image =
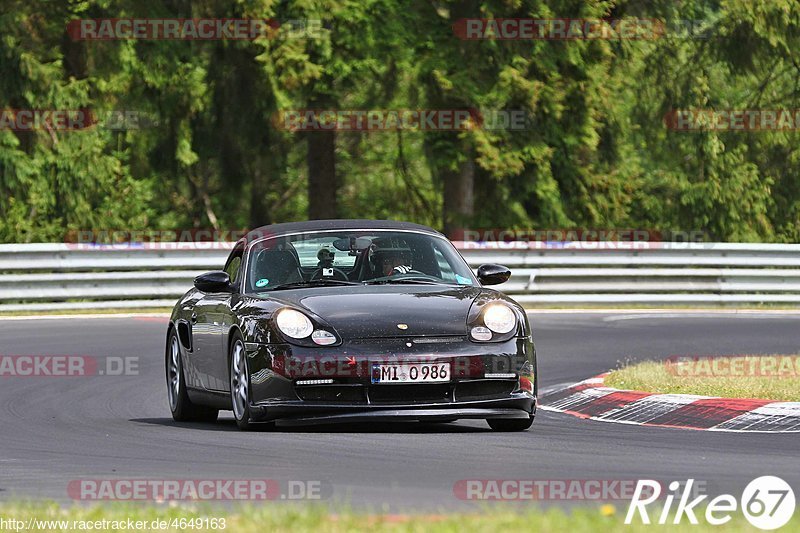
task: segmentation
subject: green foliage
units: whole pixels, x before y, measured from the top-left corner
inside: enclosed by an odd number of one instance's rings
[[[337,132],[335,147],[337,186],[311,193],[337,200],[340,216],[409,219],[442,228],[448,223],[442,211],[459,204],[444,192],[465,169],[471,170],[474,207],[460,207],[461,222],[472,226],[558,228],[575,227],[705,231],[714,240],[800,242],[800,157],[796,132],[673,131],[665,126],[664,115],[675,109],[800,109],[800,10],[794,0],[688,0],[684,2],[623,0],[441,0],[437,2],[388,0],[205,0],[200,3],[166,0],[5,0],[0,17],[0,109],[90,109],[100,117],[117,110],[134,110],[156,120],[138,129],[114,130],[97,126],[78,131],[43,129],[27,132],[0,130],[0,242],[60,241],[69,230],[211,227],[232,229],[307,217],[307,135],[276,129],[273,119],[279,110],[318,107],[338,109],[465,109],[523,111],[527,117],[526,129],[476,128],[460,132]],[[298,38],[282,30],[271,38],[252,41],[72,41],[65,28],[74,19],[123,17],[250,18],[321,22],[313,38]],[[666,35],[654,40],[461,40],[452,28],[463,17],[496,18],[658,18],[672,24],[679,19],[701,20],[705,35]]]

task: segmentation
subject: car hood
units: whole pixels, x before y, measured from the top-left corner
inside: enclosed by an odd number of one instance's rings
[[[340,336],[347,339],[410,336],[466,335],[468,313],[473,301],[484,289],[468,286],[388,285],[376,286],[326,287],[282,291],[271,296],[297,307],[306,309],[326,322],[336,330]],[[408,329],[401,329],[398,324],[406,324]]]

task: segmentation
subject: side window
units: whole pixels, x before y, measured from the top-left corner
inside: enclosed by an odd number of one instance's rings
[[[230,276],[231,283],[235,283],[239,281],[239,276],[243,253],[243,249],[237,249],[239,250],[234,250],[228,260],[224,270]]]
[[[456,282],[457,278],[450,264],[438,248],[439,247],[434,247],[434,255],[440,271],[440,277],[445,281],[452,282]]]

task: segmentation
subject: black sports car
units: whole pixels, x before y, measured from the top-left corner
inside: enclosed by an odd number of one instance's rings
[[[236,243],[223,269],[196,277],[193,288],[178,301],[171,315],[166,344],[166,375],[170,408],[176,421],[215,421],[219,410],[231,410],[240,429],[249,429],[256,423],[281,425],[373,420],[425,420],[445,422],[460,419],[485,419],[494,430],[513,431],[529,429],[535,413],[537,388],[535,350],[526,314],[516,302],[499,292],[483,286],[501,283],[510,277],[508,268],[490,264],[479,267],[476,277],[459,253],[443,235],[425,226],[391,221],[333,220],[272,225],[255,230]]]

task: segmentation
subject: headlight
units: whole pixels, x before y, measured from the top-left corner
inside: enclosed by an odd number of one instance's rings
[[[292,338],[299,339],[307,337],[313,332],[313,326],[309,318],[302,313],[293,309],[286,308],[278,312],[276,319],[278,327],[282,333]]]
[[[503,304],[494,303],[487,306],[483,313],[483,320],[485,325],[491,330],[496,333],[503,334],[508,333],[516,327],[516,317],[511,308]]]

